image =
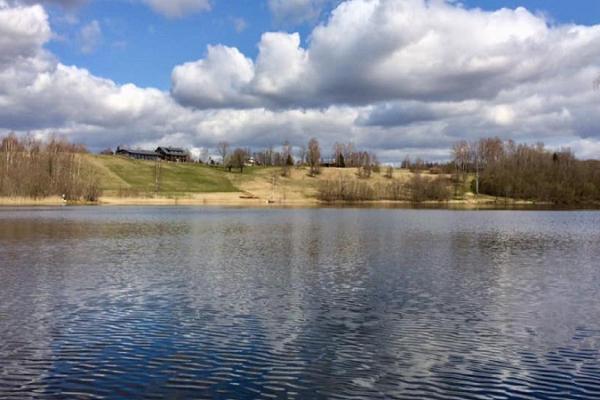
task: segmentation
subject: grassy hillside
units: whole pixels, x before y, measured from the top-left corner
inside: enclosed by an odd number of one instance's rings
[[[98,172],[101,188],[106,195],[136,195],[153,194],[156,190],[156,166],[154,162],[129,159],[116,156],[90,156],[90,160]],[[166,163],[162,162],[160,170],[160,176],[159,195],[171,195],[169,196],[191,193],[212,193],[235,192],[239,190],[233,185],[224,172],[217,169],[197,164]]]
[[[250,198],[263,201],[267,200],[287,203],[317,201],[319,188],[340,181],[354,181],[373,187],[390,184],[390,180],[385,178],[382,173],[374,173],[369,180],[358,179],[356,169],[323,168],[320,175],[313,177],[308,176],[308,168],[291,168],[289,176],[283,178],[281,168],[247,167],[242,174],[236,170],[229,172],[220,167],[211,167],[199,164],[161,163],[159,192],[155,192],[156,163],[152,161],[144,161],[129,159],[117,156],[102,156],[90,155],[90,161],[97,170],[103,195],[120,198],[154,198],[158,197],[183,198],[210,201],[208,195],[219,195],[219,201],[231,201]],[[408,182],[414,174],[404,170],[394,170],[394,182]]]

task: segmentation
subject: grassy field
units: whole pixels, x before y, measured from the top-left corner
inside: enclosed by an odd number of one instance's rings
[[[224,171],[198,164],[168,163],[162,162],[160,166],[160,178],[157,192],[156,177],[156,162],[136,160],[115,156],[88,156],[98,173],[101,188],[105,195],[122,196],[135,196],[156,194],[164,196],[175,196],[193,193],[216,193],[237,192],[238,190],[227,177]]]
[[[309,177],[307,168],[291,168],[289,177],[283,177],[281,168],[247,167],[242,174],[237,170],[229,172],[222,168],[196,164],[170,163],[162,162],[160,169],[160,181],[156,192],[156,163],[152,161],[143,161],[114,156],[88,155],[89,160],[97,172],[102,192],[102,198],[106,203],[123,204],[130,202],[134,204],[157,204],[168,203],[174,199],[181,204],[188,202],[192,204],[241,204],[273,202],[285,204],[307,204],[318,203],[316,196],[319,187],[325,181],[331,182],[340,179],[358,179],[356,169],[323,168],[317,177]],[[479,202],[484,201],[490,202],[495,199],[484,196],[474,199],[466,183],[463,193],[456,197],[455,201]],[[396,169],[394,173],[394,179],[407,182],[413,175],[410,171]],[[389,182],[381,173],[374,173],[367,182],[371,185]]]
[[[161,162],[159,191],[156,190],[156,163],[152,161],[144,161],[115,156],[88,155],[89,160],[96,170],[104,196],[119,197],[136,197],[161,196],[171,197],[210,193],[230,193],[236,196],[248,196],[268,200],[302,200],[313,198],[320,181],[331,178],[340,174],[354,174],[352,170],[325,169],[319,177],[309,177],[306,169],[291,168],[291,177],[281,177],[281,168],[246,167],[242,173],[235,169],[231,173],[220,167],[210,167],[205,165]]]

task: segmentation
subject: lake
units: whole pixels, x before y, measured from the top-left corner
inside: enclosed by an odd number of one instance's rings
[[[497,399],[600,399],[600,212],[468,211],[368,209],[273,209],[66,207],[30,209],[0,209],[0,398],[234,398]]]

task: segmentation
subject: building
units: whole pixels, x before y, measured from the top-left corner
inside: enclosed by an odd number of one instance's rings
[[[149,160],[154,161],[161,158],[160,154],[154,151],[140,150],[134,150],[126,149],[118,147],[115,153],[117,155],[125,156],[131,158],[141,160]]]
[[[189,153],[185,150],[180,148],[168,147],[158,147],[155,152],[159,155],[162,160],[176,162],[185,162],[189,161]]]

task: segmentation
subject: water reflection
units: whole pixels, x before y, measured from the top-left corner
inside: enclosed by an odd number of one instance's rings
[[[410,210],[230,210],[191,208],[66,208],[45,210],[1,210],[0,219],[0,360],[0,397],[101,397],[368,398],[597,398],[600,394],[600,309],[598,305],[600,213],[414,211]]]

